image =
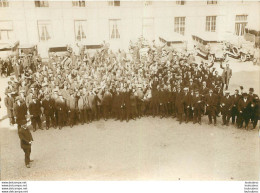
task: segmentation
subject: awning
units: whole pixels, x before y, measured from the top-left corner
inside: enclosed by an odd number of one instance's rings
[[[191,35],[194,37],[196,37],[204,41],[209,42],[221,42],[226,40],[225,35],[225,33],[221,33],[220,35],[220,33],[212,32],[201,32],[203,33],[198,33]]]
[[[85,40],[81,42],[77,43],[80,45],[84,45],[86,47],[84,48],[91,49],[98,49],[103,47],[103,46],[102,42],[91,39],[87,40]]]
[[[166,35],[167,34],[163,34],[159,36],[159,40],[162,42],[173,43],[181,43],[185,42],[185,40],[184,36],[180,35],[182,34],[174,33],[169,33]]]
[[[1,44],[0,45],[0,51],[5,51],[10,50],[14,48],[19,45],[19,41],[17,41],[13,43]]]
[[[17,48],[22,49],[28,49],[32,48],[36,46],[35,44],[25,44],[21,45]]]
[[[64,52],[68,51],[67,47],[65,46],[63,47],[51,47],[49,48],[49,52]]]

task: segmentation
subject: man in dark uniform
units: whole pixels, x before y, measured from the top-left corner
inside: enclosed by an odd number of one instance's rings
[[[60,130],[61,130],[63,126],[65,126],[66,121],[67,117],[66,116],[67,108],[65,100],[63,98],[62,93],[59,93],[59,97],[56,102],[55,104],[56,108],[58,111],[58,126]]]
[[[191,101],[191,105],[193,112],[193,124],[198,123],[201,125],[201,117],[203,110],[202,98],[199,94],[199,91],[197,90],[195,90],[195,94],[192,96]]]
[[[73,91],[70,91],[70,95],[67,101],[67,103],[69,114],[69,124],[71,128],[73,127],[76,122],[76,112],[78,111],[77,106],[76,93],[73,93]]]
[[[238,103],[241,98],[240,94],[239,96],[239,91],[240,90],[236,89],[234,95],[232,95],[232,105],[231,114],[232,120],[232,124],[236,124],[234,123],[238,124],[239,121],[238,116]]]
[[[121,105],[121,101],[120,101],[122,97],[121,98],[121,93],[119,91],[119,87],[118,89],[117,87],[115,92],[113,92],[112,101],[112,110],[115,120],[119,120],[120,118]]]
[[[166,98],[167,96],[165,94],[164,89],[165,88],[161,87],[158,92],[158,98],[159,106],[159,110],[160,118],[162,118],[166,116],[166,110],[167,102],[167,98]]]
[[[18,130],[22,127],[20,126],[26,122],[27,108],[26,104],[21,102],[23,100],[19,97],[16,97],[16,103],[14,105],[14,117],[16,124],[17,122]]]
[[[174,119],[176,116],[176,108],[175,104],[176,98],[176,87],[173,87],[170,92],[169,101],[170,99],[171,109],[171,114],[173,117]]]
[[[216,85],[215,88],[216,89],[212,92],[216,95],[216,102],[217,100],[216,108],[216,112],[218,118],[219,116],[219,112],[220,114],[221,108],[220,103],[222,98],[224,95],[223,94],[223,90],[221,89],[222,88]]]
[[[176,97],[176,102],[175,100],[176,110],[177,118],[179,122],[179,124],[181,124],[183,119],[184,109],[183,93],[181,92],[181,88],[179,87],[177,88]]]
[[[124,91],[124,103],[125,105],[124,116],[127,122],[129,121],[131,114],[131,106],[130,97],[130,93],[129,88],[125,88]]]
[[[191,97],[188,91],[188,88],[184,88],[183,100],[184,108],[185,118],[185,122],[188,123],[190,115],[190,105],[191,101],[190,99]]]
[[[254,88],[250,88],[249,90],[248,99],[249,99],[251,104],[250,107],[250,119],[253,125],[253,130],[256,126],[258,121],[259,115],[259,98],[257,94],[254,94]]]
[[[96,90],[95,88],[91,94],[90,93],[89,102],[90,106],[92,114],[92,115],[91,119],[94,120],[95,120],[99,117],[97,117],[97,111],[98,113],[97,108],[97,103],[102,101],[98,98],[96,91]]]
[[[220,102],[222,117],[222,121],[223,121],[222,125],[226,125],[227,126],[229,125],[229,121],[231,116],[231,110],[233,105],[233,101],[230,95],[230,92],[226,90],[225,92],[225,96],[222,97]]]
[[[143,114],[143,107],[144,105],[143,100],[144,96],[144,92],[142,88],[143,87],[139,87],[136,92],[137,92],[137,107],[138,117],[141,118]]]
[[[58,90],[56,89],[54,89],[54,92],[52,96],[51,95],[51,99],[54,111],[54,116],[55,124],[54,129],[55,127],[55,130],[58,125],[58,109],[56,108],[56,104],[59,98],[58,95]]]
[[[216,126],[216,119],[217,103],[217,98],[215,94],[213,94],[213,90],[211,89],[209,89],[209,95],[208,93],[205,97],[205,101],[207,110],[206,110],[208,114],[209,123],[208,123],[209,125],[212,124],[212,116],[214,120],[214,126]]]
[[[31,147],[31,143],[32,145],[33,138],[29,129],[30,122],[30,118],[26,120],[28,121],[23,122],[20,129],[19,128],[18,133],[20,140],[20,145],[23,150],[25,154],[25,164],[27,168],[30,168],[30,162],[34,161],[30,159]]]
[[[105,120],[105,121],[109,118],[110,110],[112,99],[112,95],[106,87],[105,91],[101,105],[102,105],[103,109],[103,116]]]
[[[96,93],[98,94],[96,95],[98,99],[97,102],[97,120],[99,121],[103,114],[103,105],[102,107],[103,96],[104,90],[100,88],[99,89]]]
[[[242,128],[244,121],[245,123],[245,127],[246,131],[248,129],[248,125],[250,117],[250,106],[251,102],[248,98],[248,97],[247,93],[243,93],[242,96],[243,98],[239,100],[238,105],[239,117],[240,115],[241,119],[239,126],[238,124],[238,128]]]
[[[153,118],[154,117],[158,114],[158,109],[159,109],[158,105],[159,101],[159,91],[157,90],[159,87],[159,85],[157,86],[158,88],[154,88],[152,89],[152,93],[151,104],[150,102],[152,111]]]
[[[45,98],[42,103],[42,107],[44,108],[43,114],[44,113],[46,120],[46,129],[48,130],[50,126],[50,121],[53,123],[51,124],[55,126],[54,111],[53,101],[50,100],[50,96],[48,94],[44,96],[46,97]]]
[[[129,96],[126,90],[126,88],[123,88],[119,95],[120,112],[120,119],[121,123],[125,118],[126,120],[126,109],[128,103],[129,105],[129,100],[128,98]]]
[[[260,110],[259,101],[259,97],[257,96],[252,100],[253,108],[253,115],[252,119],[253,125],[253,129],[255,129],[258,121],[260,118]]]
[[[130,117],[135,120],[135,117],[136,119],[138,113],[137,108],[137,102],[138,98],[137,94],[138,96],[137,92],[133,91],[131,91],[130,94],[129,98],[130,102]]]
[[[85,99],[85,95],[84,97],[82,92],[79,93],[80,95],[78,99],[78,107],[79,115],[79,119],[81,123],[82,126],[85,122],[86,120],[86,118],[85,120],[86,116],[87,111],[86,113]]]
[[[250,88],[249,90],[248,99],[249,99],[251,103],[250,108],[250,114],[249,116],[252,123],[253,123],[254,117],[255,117],[255,113],[256,109],[255,102],[258,97],[255,93],[254,95],[254,88]]]
[[[36,124],[38,125],[39,129],[41,129],[42,131],[41,119],[40,117],[42,113],[41,110],[41,105],[39,101],[36,96],[33,96],[33,101],[29,106],[29,110],[31,117],[32,115],[31,119],[34,133],[36,130]]]

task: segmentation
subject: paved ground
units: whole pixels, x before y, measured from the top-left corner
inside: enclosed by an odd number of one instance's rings
[[[259,180],[259,135],[257,129],[249,131],[241,130],[231,126],[222,126],[219,118],[217,127],[208,127],[206,118],[204,116],[202,126],[189,123],[180,125],[173,119],[162,119],[146,117],[140,120],[123,123],[112,120],[95,122],[91,124],[72,128],[67,127],[61,130],[36,131],[33,135],[35,141],[32,150],[32,157],[34,161],[31,169],[25,168],[23,158],[24,154],[19,145],[19,140],[16,129],[8,126],[8,120],[4,119],[0,121],[1,144],[1,180]],[[238,85],[244,85],[247,90],[252,85],[259,94],[259,68],[249,63],[239,63],[230,61],[234,74],[231,81],[231,91]],[[3,91],[6,85],[6,79],[1,79],[0,91],[3,100]],[[1,102],[2,108],[0,114],[0,118],[6,114],[3,102]]]

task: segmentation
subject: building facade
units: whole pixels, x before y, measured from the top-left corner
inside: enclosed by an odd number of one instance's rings
[[[250,25],[250,26],[259,25],[260,17],[259,13],[260,5],[259,1],[213,1],[209,0],[201,1],[24,1],[16,1],[0,0],[0,45],[6,44],[11,42],[18,41],[22,44],[37,44],[40,53],[43,57],[47,56],[47,52],[48,48],[68,44],[73,46],[77,41],[81,44],[100,44],[104,40],[110,43],[111,49],[128,49],[129,41],[136,40],[142,35],[150,40],[156,40],[163,34],[170,34],[179,33],[190,43],[192,33],[205,33],[219,34],[228,31],[238,36],[243,36],[245,26]]]

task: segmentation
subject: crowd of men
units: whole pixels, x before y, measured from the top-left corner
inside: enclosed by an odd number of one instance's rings
[[[232,96],[228,89],[229,81],[232,75],[232,71],[227,64],[219,66],[224,70],[220,76],[213,63],[209,64],[203,62],[196,64],[193,53],[179,52],[165,45],[161,46],[144,44],[144,40],[140,39],[137,43],[130,43],[129,49],[130,55],[121,50],[113,53],[106,44],[92,55],[85,50],[75,53],[70,49],[65,55],[51,54],[47,63],[42,62],[39,56],[24,56],[20,58],[14,58],[12,62],[15,69],[15,77],[11,78],[5,91],[6,96],[5,101],[10,124],[17,124],[19,128],[26,123],[26,116],[30,116],[34,132],[37,127],[43,130],[43,119],[47,130],[51,127],[62,129],[65,125],[72,127],[77,124],[87,124],[96,120],[113,118],[121,121],[139,118],[146,116],[172,117],[177,119],[180,124],[189,122],[201,124],[201,119],[204,115],[208,116],[208,124],[217,124],[217,118],[222,116],[222,124],[228,126],[230,122],[240,128],[255,128],[259,118],[259,99],[252,87],[247,94],[241,85]],[[144,48],[148,51],[144,54],[140,52]],[[248,127],[251,121],[253,127]]]
[[[12,61],[10,56],[8,57],[5,59],[4,59],[0,57],[0,76],[2,77],[6,77],[10,76],[13,71]]]

